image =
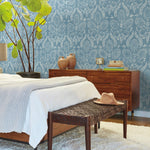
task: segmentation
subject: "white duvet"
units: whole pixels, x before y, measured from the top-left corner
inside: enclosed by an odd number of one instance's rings
[[[23,124],[21,131],[20,130],[16,124],[13,126],[12,131],[19,132],[25,132],[25,133],[29,135],[29,144],[34,148],[36,147],[47,132],[47,117],[48,111],[52,111],[56,110],[88,100],[94,98],[100,98],[100,94],[99,93],[93,84],[85,79],[85,78],[77,76],[73,76],[75,77],[59,77],[47,79],[43,79],[44,83],[46,81],[51,82],[49,81],[50,79],[53,85],[47,88],[45,88],[34,90],[30,93],[27,104],[27,108],[21,113],[25,113],[25,117],[23,121],[18,125]],[[35,81],[40,79],[35,79],[23,78],[18,75],[4,74],[0,74],[0,89],[2,90],[3,87],[7,85],[11,85],[15,83],[20,84],[20,88],[21,87],[21,83],[26,82],[34,83]],[[6,126],[5,130],[4,128],[5,127],[0,125],[0,132],[11,132],[11,129],[9,127],[9,121],[7,117],[6,116],[12,117],[10,116],[13,114],[6,114],[6,112],[2,110],[9,105],[9,109],[13,109],[12,106],[13,106],[15,110],[18,106],[16,107],[12,105],[11,104],[6,106],[7,97],[6,99],[0,95],[0,116],[1,124],[7,125]],[[19,119],[16,117],[14,121],[18,123]],[[13,100],[10,102],[8,102],[13,104]],[[73,81],[78,80],[78,83]],[[58,82],[61,82],[60,87]],[[66,81],[64,85],[64,82],[61,81]],[[18,116],[18,114],[15,115]]]

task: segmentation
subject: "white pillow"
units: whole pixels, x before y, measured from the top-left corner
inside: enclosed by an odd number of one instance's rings
[[[0,80],[9,79],[17,79],[22,78],[20,75],[16,74],[10,74],[4,73],[0,73]]]

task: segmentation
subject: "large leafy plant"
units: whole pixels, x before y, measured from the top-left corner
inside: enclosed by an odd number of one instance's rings
[[[40,40],[42,37],[42,31],[41,26],[43,26],[46,22],[46,20],[52,9],[50,5],[48,3],[49,0],[11,0],[3,1],[5,0],[0,0],[0,31],[2,32],[4,31],[12,43],[8,43],[8,48],[11,47],[12,49],[12,57],[16,59],[19,55],[23,68],[24,72],[34,72],[34,53],[35,47],[34,43],[36,39]],[[24,65],[26,64],[25,62],[27,59],[28,65]],[[12,29],[10,34],[10,28]],[[24,58],[24,53],[26,58]],[[8,29],[9,27],[9,31],[8,33]]]

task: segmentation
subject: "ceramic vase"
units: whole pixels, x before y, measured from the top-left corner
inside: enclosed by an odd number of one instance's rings
[[[71,53],[68,57],[67,55],[68,65],[68,69],[74,69],[76,64],[76,61],[75,54]]]
[[[67,59],[66,59],[62,56],[60,57],[59,57],[58,61],[58,65],[59,69],[66,69],[68,65],[68,63]]]

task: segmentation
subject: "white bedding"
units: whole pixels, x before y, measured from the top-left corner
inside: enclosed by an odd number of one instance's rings
[[[96,97],[100,99],[100,95],[99,93],[93,84],[85,79],[86,78],[81,77],[83,80],[80,82],[70,84],[66,85],[56,86],[49,88],[40,89],[32,91],[29,97],[27,108],[25,113],[25,117],[21,131],[26,133],[30,136],[29,143],[34,149],[39,143],[46,133],[47,131],[47,117],[48,111],[52,111],[56,110],[72,105],[91,99]],[[18,83],[22,83],[22,81],[28,82],[29,81],[33,83],[36,79],[23,78],[18,75],[2,74],[0,74],[0,88],[2,89],[3,85],[12,84],[18,82]],[[0,95],[0,120],[3,121],[8,122],[9,125],[9,120],[4,120],[7,119],[5,116],[6,114],[2,112],[3,104],[5,104],[6,106],[4,98],[2,99]],[[58,81],[64,79],[68,79],[71,77],[58,77],[53,79],[53,80]],[[0,132],[12,132],[9,130],[5,129],[1,127]],[[12,128],[12,130],[16,132],[20,132],[20,129],[17,129],[17,126]],[[74,76],[70,78],[72,79],[81,78],[79,77]],[[50,80],[48,79],[42,79],[45,80]],[[15,117],[16,121],[17,123],[17,117],[16,119]]]

